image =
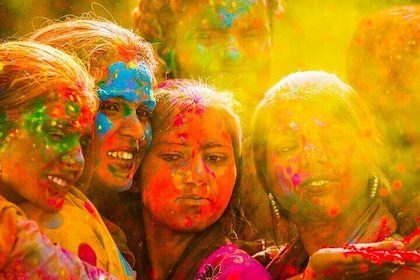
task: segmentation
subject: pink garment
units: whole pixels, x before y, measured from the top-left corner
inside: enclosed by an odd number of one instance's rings
[[[272,279],[267,270],[257,261],[244,251],[240,249],[235,245],[231,244],[228,244],[221,247],[209,256],[202,264],[197,274],[194,279],[197,280],[221,280],[228,279],[226,280],[255,279],[261,280],[268,279]]]
[[[40,231],[36,222],[28,220],[21,209],[0,196],[0,279],[87,279],[116,279],[116,278],[101,270],[82,261],[76,256],[66,251],[59,246],[55,245],[44,235]]]

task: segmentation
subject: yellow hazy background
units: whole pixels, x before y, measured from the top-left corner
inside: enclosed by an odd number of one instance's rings
[[[274,23],[272,64],[273,82],[290,73],[299,70],[323,70],[334,73],[346,81],[345,64],[347,49],[356,26],[362,16],[388,6],[420,2],[420,1],[398,0],[289,0],[284,2],[285,11]],[[56,19],[70,14],[78,16],[85,12],[94,10],[96,14],[112,20],[125,27],[134,29],[132,11],[137,6],[137,0],[98,0],[94,1],[88,0],[0,0],[0,38],[19,37],[41,26],[45,19]]]

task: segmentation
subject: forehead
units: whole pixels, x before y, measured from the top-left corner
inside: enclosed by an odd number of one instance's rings
[[[108,67],[104,69],[104,79],[98,82],[99,89],[98,94],[100,100],[106,100],[110,98],[123,98],[130,102],[138,101],[144,98],[146,94],[147,99],[149,99],[152,93],[151,89],[152,77],[151,73],[145,63],[123,62],[119,61],[110,64]]]
[[[204,27],[214,27],[229,28],[240,25],[246,25],[252,23],[257,23],[263,21],[268,18],[267,8],[265,1],[260,0],[226,1],[215,1],[210,0],[206,1],[199,1],[195,3],[197,1],[189,1],[183,5],[182,9],[177,14],[183,21],[194,22]]]
[[[156,130],[156,138],[161,134],[169,134],[181,136],[185,139],[194,137],[203,138],[210,137],[214,138],[221,137],[230,139],[230,132],[228,129],[227,121],[219,111],[213,108],[204,107],[199,105],[191,106],[180,112],[173,112],[170,117],[166,119],[162,129]]]

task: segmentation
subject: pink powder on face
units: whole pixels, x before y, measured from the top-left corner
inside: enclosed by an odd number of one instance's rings
[[[297,173],[292,176],[292,180],[293,186],[295,186],[301,183],[301,179],[299,174]]]
[[[191,227],[192,225],[192,218],[190,217],[186,217],[187,221],[186,222],[186,227]]]

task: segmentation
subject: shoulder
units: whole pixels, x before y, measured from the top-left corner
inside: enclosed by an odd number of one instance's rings
[[[224,279],[228,276],[237,279],[271,279],[270,275],[264,267],[257,261],[244,251],[235,246],[237,245],[229,244],[224,246],[223,246],[211,254],[202,264],[195,279]]]

